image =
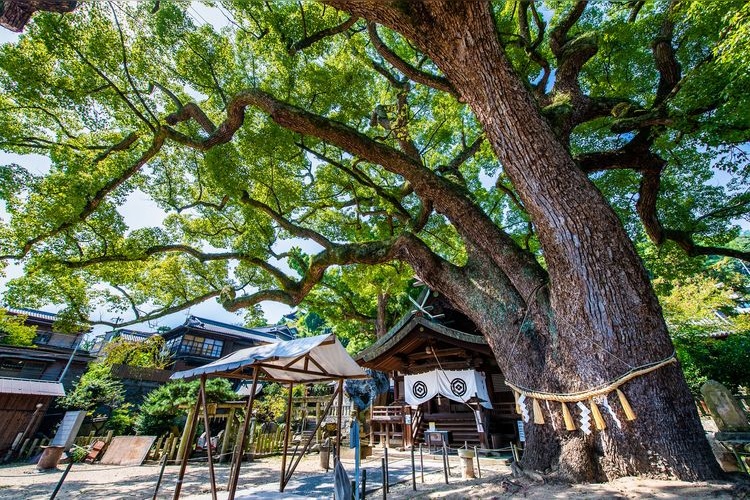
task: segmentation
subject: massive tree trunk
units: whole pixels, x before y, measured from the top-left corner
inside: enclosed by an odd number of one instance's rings
[[[534,222],[548,267],[549,284],[529,292],[518,289],[529,303],[518,302],[518,294],[508,294],[487,272],[488,266],[467,266],[465,272],[474,287],[450,285],[446,291],[485,333],[507,378],[523,388],[561,393],[585,390],[607,383],[635,367],[668,358],[674,352],[660,309],[644,268],[618,218],[586,175],[578,168],[514,72],[499,43],[487,2],[407,2],[393,6],[341,1],[340,6],[400,32],[423,48],[478,117],[490,142]],[[538,470],[557,469],[573,479],[594,480],[633,474],[662,474],[687,479],[711,478],[719,471],[706,441],[693,401],[678,365],[671,364],[630,381],[624,388],[638,417],[627,422],[621,413],[622,430],[610,421],[607,429],[588,435],[565,431],[558,411],[554,431],[551,425],[527,425],[527,446],[522,464]],[[459,229],[468,245],[476,244],[475,257],[484,252],[491,258],[499,250],[487,246],[484,236]],[[447,214],[458,227],[479,226]],[[523,307],[529,310],[523,325],[518,313]],[[436,280],[422,276],[428,283]]]

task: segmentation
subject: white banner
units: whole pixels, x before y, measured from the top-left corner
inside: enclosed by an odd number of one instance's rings
[[[491,409],[492,407],[486,386],[485,374],[473,370],[437,370],[416,375],[405,375],[404,379],[406,403],[412,406],[416,406],[431,399],[438,394],[458,402],[465,402],[476,396],[481,402],[482,406]]]
[[[417,406],[426,401],[428,401],[438,394],[438,384],[436,376],[436,371],[415,375],[405,375],[404,379],[405,399],[406,403],[412,406]]]

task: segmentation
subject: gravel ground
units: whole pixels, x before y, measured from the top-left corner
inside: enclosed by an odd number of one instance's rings
[[[416,458],[416,491],[412,490],[410,454],[391,452],[389,456],[389,480],[392,486],[387,498],[398,499],[439,498],[446,499],[520,497],[539,499],[583,499],[606,498],[623,499],[648,498],[667,499],[690,498],[750,498],[747,490],[739,490],[731,482],[694,483],[627,478],[604,484],[572,485],[557,483],[533,483],[512,478],[504,460],[481,458],[482,479],[461,480],[458,457],[450,456],[451,472],[449,484],[445,485],[441,457],[424,456],[424,484],[421,480],[419,457]],[[278,492],[280,457],[263,458],[243,465],[237,495],[237,499],[328,499],[332,497],[332,473],[321,470],[318,454],[303,458],[283,494]],[[151,499],[159,472],[159,465],[127,466],[114,466],[74,464],[57,498],[116,499]],[[37,472],[34,465],[12,465],[0,467],[0,499],[48,499],[62,473],[62,469],[50,472]],[[182,499],[207,500],[211,499],[208,469],[205,464],[190,464],[182,490]],[[367,498],[382,498],[381,454],[362,461],[362,468],[367,469]],[[158,499],[169,499],[173,494],[178,467],[170,465],[166,470]],[[227,484],[228,466],[223,464],[216,467],[217,484],[221,487]],[[353,460],[344,455],[343,464],[352,476]],[[220,491],[218,499],[226,499],[226,492]]]

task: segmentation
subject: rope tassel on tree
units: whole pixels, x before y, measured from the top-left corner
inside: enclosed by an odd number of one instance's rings
[[[614,380],[596,388],[573,393],[553,393],[531,390],[512,383],[506,380],[506,384],[513,390],[517,414],[523,415],[523,421],[528,422],[530,417],[526,402],[527,398],[531,399],[534,424],[541,425],[545,423],[541,407],[539,401],[552,401],[561,403],[563,420],[567,431],[576,431],[576,425],[567,403],[576,403],[582,413],[582,422],[581,430],[588,431],[588,423],[589,417],[594,423],[597,430],[606,430],[606,423],[595,399],[602,396],[606,397],[611,392],[616,392],[620,405],[625,416],[628,421],[635,420],[636,415],[620,386],[635,378],[649,373],[667,365],[678,362],[673,351],[670,356],[660,361],[636,367]],[[616,418],[608,401],[604,400],[605,406],[610,415]],[[617,419],[618,427],[621,423]],[[586,419],[586,425],[582,424]]]

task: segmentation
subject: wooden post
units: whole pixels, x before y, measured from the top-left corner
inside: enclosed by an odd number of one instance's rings
[[[444,474],[445,484],[449,484],[449,474],[448,470],[447,453],[447,447],[444,441],[443,446],[443,462]]]
[[[178,459],[181,460],[180,467],[174,493],[173,500],[179,500],[181,489],[187,465],[187,458],[192,447],[192,441],[197,421],[201,401],[198,396],[194,408],[192,408],[192,415],[189,409],[188,416],[188,420],[182,438],[178,454]]]
[[[372,404],[370,406],[370,435],[369,433],[370,441],[370,446],[374,449],[375,445],[374,436],[375,422],[373,418],[374,412],[375,401],[373,400]]]
[[[480,445],[486,449],[490,448],[487,438],[487,435],[485,425],[485,417],[484,413],[483,408],[480,403],[477,403],[476,417],[478,434],[479,434]]]
[[[341,427],[342,427],[343,397],[343,390],[344,379],[339,379],[338,392],[338,405],[337,428],[336,457],[340,458],[340,452],[342,437]]]
[[[381,458],[382,481],[383,485],[382,496],[384,500],[387,498],[388,488],[387,479],[387,475],[386,462],[385,458]]]
[[[185,454],[188,446],[192,441],[193,436],[192,434],[194,431],[189,424],[189,422],[192,422],[197,414],[197,409],[200,399],[198,398],[196,406],[188,409],[185,428],[183,428],[183,432],[181,437],[177,455],[177,461],[182,460],[182,458]]]
[[[233,459],[232,467],[230,467],[230,475],[228,487],[229,492],[228,496],[228,500],[234,500],[243,455],[246,436],[251,418],[253,405],[255,396],[259,371],[258,367],[253,367],[253,381],[251,390],[245,410],[245,417],[236,447],[236,453]]]
[[[283,450],[281,468],[280,486],[278,491],[283,492],[285,487],[286,463],[291,425],[292,396],[294,384],[290,382],[285,421],[286,422],[283,441]]]
[[[318,424],[318,430],[316,433],[316,443],[321,443],[322,441],[322,426],[320,425],[321,419],[320,405],[320,401],[316,401],[316,420]]]
[[[217,500],[216,491],[216,485],[213,461],[213,452],[211,444],[211,435],[206,392],[205,388],[206,378],[205,374],[200,377],[200,388],[199,392],[203,408],[203,415],[206,439],[207,458],[208,458],[210,484],[211,488],[212,500]]]
[[[402,419],[403,423],[402,432],[402,439],[405,447],[413,447],[412,436],[412,431],[413,419],[414,415],[412,413],[411,406],[406,405],[402,407]]]
[[[389,492],[389,483],[388,479],[389,473],[389,465],[388,448],[384,448],[384,456],[383,460],[384,468],[384,482],[386,490],[386,492]]]
[[[233,406],[229,412],[225,426],[220,453],[220,462],[226,462],[225,456],[229,447],[230,439],[231,434],[232,434],[234,418],[236,410]]]
[[[363,467],[362,472],[362,483],[360,493],[360,499],[363,500],[366,498],[367,473],[367,469]]]

